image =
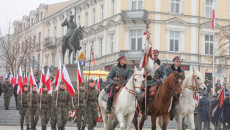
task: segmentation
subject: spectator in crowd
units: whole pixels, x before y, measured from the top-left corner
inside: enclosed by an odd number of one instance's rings
[[[2,90],[3,78],[3,76],[1,76],[0,79],[0,95],[1,97]]]
[[[221,84],[219,79],[218,79],[216,84],[215,85],[215,90],[216,92],[220,90],[221,88]]]
[[[204,85],[206,85],[208,94],[210,94],[212,86],[213,85],[209,82],[208,82]]]
[[[229,83],[227,81],[227,77],[225,77],[223,83],[222,82],[222,87],[226,88],[225,89],[225,92],[228,92],[229,90]]]
[[[205,80],[205,84],[207,87],[207,83],[209,83],[208,77],[206,77]]]
[[[18,84],[15,84],[14,89],[14,94],[16,106],[16,109],[19,110],[19,106],[17,100],[18,102],[17,98],[18,96],[17,92]]]

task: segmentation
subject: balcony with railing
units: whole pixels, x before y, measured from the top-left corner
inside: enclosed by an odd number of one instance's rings
[[[46,39],[45,37],[45,42],[44,47],[49,47],[47,48],[51,47],[55,47],[57,45],[53,43],[53,39],[51,37],[47,37]]]
[[[142,20],[146,21],[148,16],[148,11],[146,10],[123,10],[121,14],[121,20],[125,23],[130,20],[134,22],[135,24],[136,22],[136,20]]]

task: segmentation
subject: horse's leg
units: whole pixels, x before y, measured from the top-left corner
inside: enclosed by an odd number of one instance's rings
[[[135,113],[131,114],[129,114],[126,118],[126,122],[127,126],[126,129],[129,130],[131,125],[132,119],[133,121],[134,115]]]
[[[138,130],[138,114],[135,113],[133,120],[133,123],[136,130]]]
[[[166,130],[167,128],[168,121],[169,115],[169,113],[163,115],[163,119],[162,130]]]
[[[123,119],[123,115],[119,113],[118,115],[117,113],[117,118],[119,122],[120,126],[120,128],[121,130],[125,130],[124,120]]]
[[[142,129],[144,125],[144,123],[147,118],[145,117],[148,115],[142,114],[141,121],[140,119],[139,129],[142,130]]]
[[[152,124],[151,128],[152,130],[156,130],[156,124],[157,116],[153,115],[151,115],[151,120]]]
[[[182,116],[180,115],[178,115],[177,118],[178,130],[182,130]]]
[[[69,57],[68,55],[69,59],[69,64],[71,64],[70,56],[71,56],[72,51],[73,50],[69,49]]]
[[[104,128],[105,130],[109,130],[108,125],[108,117],[104,110],[101,110],[103,122],[104,122]]]
[[[195,130],[194,117],[194,113],[190,113],[190,115],[188,116],[191,127],[191,130]]]

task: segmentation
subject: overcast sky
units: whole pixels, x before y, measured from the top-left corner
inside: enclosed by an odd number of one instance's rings
[[[39,7],[40,3],[48,4],[52,4],[62,2],[67,1],[69,0],[0,0],[0,28],[1,32],[3,35],[7,34],[8,30],[10,26],[9,24],[11,21],[11,25],[15,19],[21,21],[23,15],[29,15],[29,14],[31,10],[35,10]]]

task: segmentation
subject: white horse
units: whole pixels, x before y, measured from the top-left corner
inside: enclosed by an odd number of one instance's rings
[[[119,122],[121,130],[123,130],[125,129],[124,120],[123,120],[125,117],[126,121],[126,125],[127,123],[126,129],[130,130],[130,126],[132,121],[133,120],[136,108],[137,102],[135,99],[135,93],[137,93],[141,92],[141,88],[142,82],[144,79],[143,75],[144,73],[144,69],[141,70],[143,71],[138,71],[136,67],[134,69],[134,73],[127,83],[122,89],[115,105],[113,105],[111,110],[111,114],[107,114],[105,111],[106,109],[107,103],[102,100],[102,97],[106,91],[102,90],[98,98],[98,100],[101,111],[104,124],[104,129],[107,130],[112,127],[108,125],[110,125],[113,124],[112,119],[117,118]],[[110,117],[112,116],[113,118]]]
[[[195,130],[194,119],[195,102],[193,96],[193,92],[196,91],[204,91],[207,89],[204,83],[204,80],[200,72],[198,71],[196,72],[194,72],[187,77],[183,82],[182,87],[181,85],[182,91],[182,95],[179,100],[179,102],[175,107],[175,116],[178,126],[178,130],[182,130],[182,118],[187,117],[188,117],[189,120],[191,125],[191,130]]]

